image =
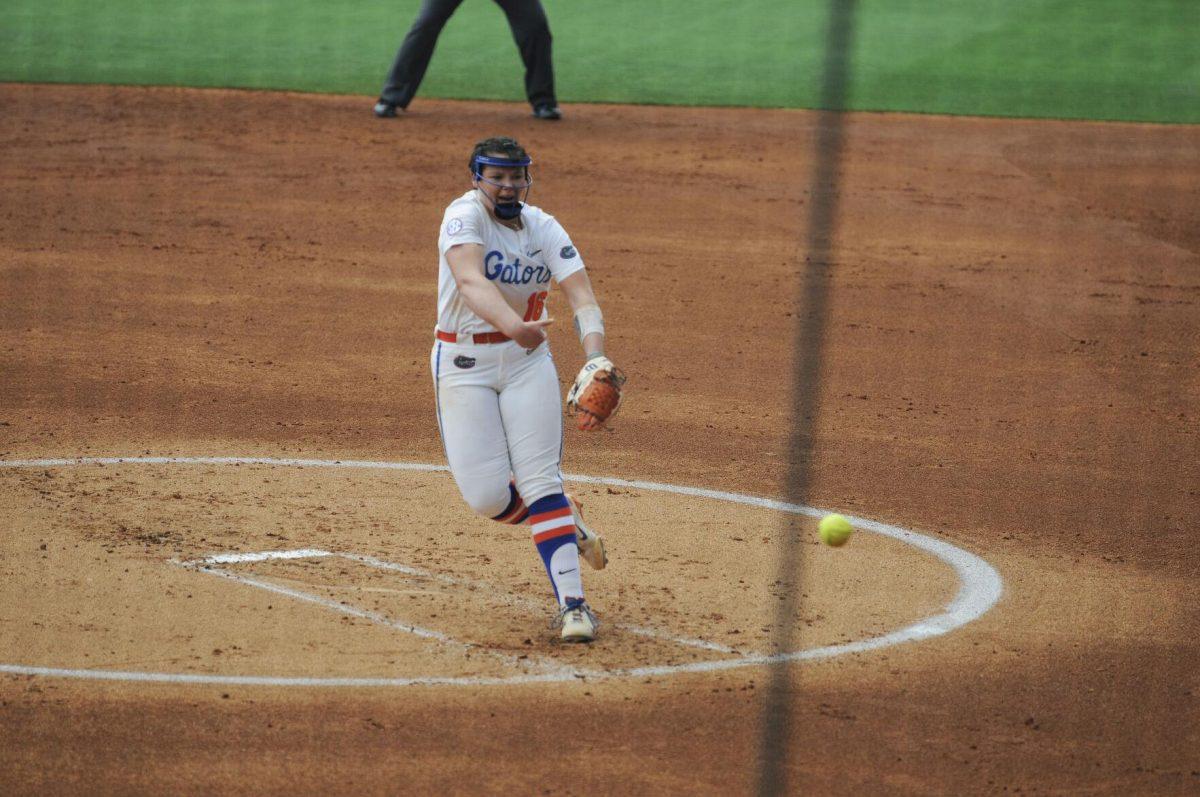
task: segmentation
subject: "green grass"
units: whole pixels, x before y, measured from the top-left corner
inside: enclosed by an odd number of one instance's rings
[[[1200,123],[1200,0],[859,0],[848,108],[1041,117]],[[330,0],[7,0],[0,9],[0,80],[25,81],[251,87],[374,95],[417,8],[416,0],[371,3]],[[555,58],[560,100],[813,108],[817,102],[827,0],[544,0],[555,37]],[[490,1],[467,0],[446,27],[420,95],[428,96],[522,100],[522,68],[501,10]]]

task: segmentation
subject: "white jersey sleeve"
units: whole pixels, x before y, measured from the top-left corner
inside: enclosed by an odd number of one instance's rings
[[[483,218],[482,209],[478,202],[471,201],[465,195],[449,205],[445,211],[439,235],[439,253],[444,256],[449,249],[460,244],[485,244],[484,235],[486,219]]]
[[[565,278],[585,267],[582,259],[562,225],[553,216],[542,214],[540,237],[544,247],[545,261],[556,281],[560,283]]]

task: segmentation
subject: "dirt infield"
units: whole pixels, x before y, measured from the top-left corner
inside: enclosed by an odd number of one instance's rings
[[[374,120],[363,98],[166,89],[0,85],[0,461],[87,457],[221,457],[441,464],[427,365],[436,295],[436,228],[446,202],[463,190],[470,144],[487,134],[515,134],[536,158],[534,202],[561,218],[587,262],[610,325],[609,353],[630,375],[629,399],[611,431],[567,434],[566,471],[782,499],[793,424],[813,435],[813,504],[919,532],[982,557],[1004,578],[1004,597],[980,619],[940,637],[788,666],[797,696],[786,771],[796,793],[1195,793],[1200,790],[1200,554],[1196,550],[1200,437],[1200,130],[1194,127],[988,120],[851,114],[834,262],[819,270],[831,296],[817,419],[796,419],[789,410],[815,113],[578,105],[561,124],[534,123],[516,105],[422,101],[398,121]],[[592,647],[558,645],[548,629],[547,585],[525,533],[471,517],[446,473],[268,463],[160,463],[0,466],[0,665],[209,677],[265,676],[267,683],[101,680],[9,672],[0,676],[0,791],[7,793],[728,793],[754,790],[766,667],[686,668],[770,650],[781,590],[803,591],[798,633],[805,649],[873,637],[937,613],[962,585],[945,563],[893,538],[861,532],[841,551],[815,545],[811,519],[767,508],[598,482],[575,485],[610,544],[613,565],[584,579],[606,625]],[[576,348],[561,298],[551,297],[552,342],[563,380],[575,371]],[[785,539],[800,540],[803,566],[792,583],[777,582],[775,557]],[[418,680],[413,684],[287,685],[280,679],[335,679]],[[222,577],[196,563],[233,552],[265,556],[221,563]]]

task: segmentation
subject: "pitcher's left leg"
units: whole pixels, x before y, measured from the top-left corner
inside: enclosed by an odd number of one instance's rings
[[[543,350],[530,355],[534,359],[515,362],[512,374],[500,394],[500,410],[508,445],[517,490],[529,508],[529,521],[534,542],[543,560],[560,606],[565,607],[569,599],[582,600],[583,592],[574,518],[571,505],[564,494],[560,468],[563,438],[561,401],[556,370],[548,354]]]

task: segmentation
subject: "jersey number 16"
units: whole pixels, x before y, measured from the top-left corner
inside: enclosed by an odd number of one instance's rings
[[[527,322],[539,319],[543,311],[548,292],[543,291],[533,293],[529,296],[527,308],[523,320]]]

